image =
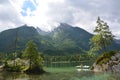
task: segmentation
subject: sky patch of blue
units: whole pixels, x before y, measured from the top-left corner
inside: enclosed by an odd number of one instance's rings
[[[36,10],[36,8],[33,3],[29,0],[28,0],[24,2],[23,7],[22,6],[23,11],[21,11],[21,13],[23,16],[27,16],[27,10],[28,8],[32,11]]]
[[[27,16],[27,13],[24,11],[19,12],[24,16]]]

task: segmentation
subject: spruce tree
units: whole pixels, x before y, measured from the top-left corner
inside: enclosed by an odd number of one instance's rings
[[[25,58],[29,60],[29,68],[30,70],[36,67],[41,67],[42,69],[42,58],[39,53],[36,45],[31,39],[27,44],[23,55]]]
[[[91,49],[94,53],[94,51],[98,51],[102,50],[104,52],[108,51],[107,50],[107,46],[111,45],[114,39],[114,37],[112,33],[109,28],[109,27],[106,22],[103,21],[99,18],[101,17],[98,17],[97,22],[97,26],[95,28],[94,32],[96,33],[90,40],[91,45]]]

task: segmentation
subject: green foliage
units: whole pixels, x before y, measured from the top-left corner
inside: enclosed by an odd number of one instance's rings
[[[93,36],[90,40],[91,48],[95,50],[93,51],[105,50],[103,52],[107,51],[106,50],[106,47],[109,45],[111,45],[113,41],[113,37],[114,37],[110,30],[109,31],[109,27],[106,22],[102,21],[98,16],[97,22],[97,26],[95,28],[94,32],[97,33],[97,34]]]
[[[93,44],[91,46],[92,50],[97,51],[101,49],[102,49],[101,44],[102,46],[101,35],[97,35],[93,36],[90,40],[90,44]]]
[[[3,63],[9,60],[14,60],[13,54],[5,53],[0,53],[0,62]]]
[[[23,68],[20,66],[7,66],[9,67],[5,68],[7,71],[12,72],[21,72]]]
[[[28,42],[26,46],[26,48],[23,55],[26,59],[29,59],[29,69],[35,69],[33,68],[38,67],[42,68],[42,61],[43,61],[41,56],[40,55],[36,46],[34,42],[32,40]]]
[[[38,50],[45,54],[54,55],[62,55],[69,54],[80,53],[85,53],[85,51],[88,51],[90,47],[89,44],[89,39],[92,38],[93,35],[82,29],[77,27],[72,27],[71,25],[65,24],[60,24],[60,26],[56,28],[52,31],[51,32],[47,32],[45,35],[39,34],[37,30],[34,27],[28,26],[25,25],[17,28],[13,29],[6,30],[0,33],[0,51],[6,53],[11,53],[18,52],[16,53],[20,55],[16,55],[20,57],[21,57],[21,51],[23,51],[27,42],[32,39],[36,44],[38,48]],[[109,49],[113,49],[112,50],[120,49],[120,47],[119,45],[114,43],[114,46]],[[15,44],[16,34],[16,30],[17,32],[17,41],[16,52],[15,49]],[[12,55],[10,55],[10,56],[13,60]],[[119,46],[115,47],[113,47],[117,45]]]
[[[80,61],[87,61],[95,59],[94,58],[87,55],[89,54],[76,54],[72,55],[68,54],[69,55],[58,55],[54,56],[48,55],[43,55],[43,58],[44,62],[63,62],[61,61],[65,62],[63,61],[68,62],[77,61],[75,62]]]
[[[82,29],[77,27],[73,27],[69,25],[65,24],[64,25],[62,24],[61,26],[57,28],[50,32],[48,33],[50,34],[43,35],[39,34],[35,28],[28,26],[24,25],[24,26],[18,28],[12,29],[7,30],[0,33],[0,51],[10,53],[16,52],[15,51],[14,45],[15,41],[14,43],[16,36],[16,30],[18,35],[17,38],[18,36],[17,46],[16,48],[18,52],[16,53],[21,53],[19,52],[25,48],[25,44],[31,39],[37,44],[38,48],[38,50],[39,50],[43,53],[53,55],[51,54],[55,55],[55,54],[59,55],[68,54],[81,53],[85,50],[89,50],[89,46],[88,44],[89,40],[92,36],[92,34],[91,34],[86,31]]]
[[[55,49],[51,51],[51,53],[60,54],[69,54],[80,53],[84,53],[84,51],[89,50],[89,43],[88,45],[89,40],[92,36],[92,34],[90,34],[84,30],[80,28],[76,27],[73,27],[67,24],[63,23],[62,22],[59,27],[55,29],[50,33],[50,37],[53,39],[51,41],[54,48],[55,46]],[[49,52],[48,54],[50,54]]]
[[[9,72],[21,72],[23,70],[23,66],[19,65],[13,66],[13,63],[11,66],[8,61],[5,61],[4,64],[5,64],[3,68],[3,70],[5,70]],[[10,62],[11,62],[11,61],[10,60]]]
[[[76,46],[75,42],[69,39],[65,39],[63,43],[59,45],[59,49],[65,50],[66,49],[72,49],[76,47]]]
[[[38,51],[36,46],[34,42],[33,44],[33,41],[29,41],[26,46],[23,56],[27,58],[29,58],[33,57],[33,58],[37,56],[38,56]]]
[[[96,64],[100,64],[100,65],[104,63],[106,63],[110,60],[111,56],[112,56],[117,52],[112,51],[104,53],[96,59]]]
[[[2,52],[9,53],[7,52],[11,53],[15,52],[15,46],[16,32],[17,30],[17,46],[16,47],[17,51],[24,49],[25,45],[25,44],[29,39],[33,38],[33,37],[38,35],[36,29],[32,27],[30,27],[23,25],[25,26],[22,26],[18,28],[6,30],[0,33],[0,46],[1,44],[0,49]]]
[[[3,62],[7,60],[8,58],[8,54],[4,53],[0,53],[0,62]]]

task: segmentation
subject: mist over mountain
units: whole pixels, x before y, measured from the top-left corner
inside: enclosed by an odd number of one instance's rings
[[[38,26],[36,29],[39,34],[42,35],[46,35],[50,33],[50,31],[46,32],[48,31],[45,31],[41,30]]]
[[[33,26],[28,26],[26,25],[13,29],[6,30],[0,33],[0,52],[10,53],[15,52],[16,49],[19,53],[21,50],[23,51],[25,47],[27,42],[30,40],[32,40],[37,44],[39,51],[45,54],[54,55],[72,54],[81,53],[85,53],[85,51],[88,51],[90,47],[89,45],[89,41],[90,39],[93,35],[83,29],[82,29],[78,27],[74,27],[70,25],[65,23],[61,23],[58,27],[53,30],[54,31],[48,32],[42,31],[41,29],[32,27]],[[120,44],[117,44],[115,41],[112,46],[109,48],[112,50],[118,50],[120,48],[119,46]],[[17,45],[17,47],[14,46]]]

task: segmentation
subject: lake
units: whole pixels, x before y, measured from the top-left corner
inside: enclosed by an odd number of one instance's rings
[[[24,73],[12,73],[4,72],[0,72],[0,80],[120,80],[120,78],[119,74],[115,74],[101,73],[95,73],[91,71],[86,71],[78,72],[75,67],[67,67],[57,68],[45,67],[44,69],[49,72],[50,73],[48,73],[41,75],[28,75]]]

